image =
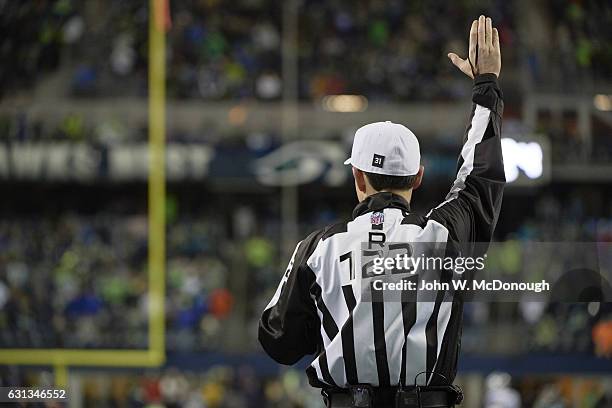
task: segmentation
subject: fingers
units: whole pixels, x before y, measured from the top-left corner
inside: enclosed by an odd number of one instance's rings
[[[478,20],[474,20],[471,27],[470,31],[469,44],[469,51],[468,58],[473,66],[476,62],[477,51],[478,37]]]
[[[485,37],[487,38],[485,40],[488,47],[492,48],[493,44],[492,29],[492,19],[488,17],[486,19]]]
[[[474,74],[471,66],[469,62],[468,61],[461,58],[456,54],[454,53],[448,53],[447,55],[451,62],[464,73],[471,78],[473,78]]]
[[[488,73],[491,72],[499,76],[500,66],[499,55],[500,57],[499,34],[497,29],[493,27],[491,18],[481,15],[478,19],[473,21],[470,29],[468,58],[463,59],[454,53],[449,53],[448,57],[454,65],[467,75],[472,78],[480,72]]]
[[[486,22],[485,18],[482,14],[479,18],[478,23],[478,49],[479,51],[484,50],[484,49],[486,42],[486,33],[485,35],[486,27]]]
[[[499,34],[497,28],[493,28],[493,48],[497,54],[498,53],[500,52]]]
[[[461,68],[461,64],[465,61],[456,54],[454,53],[450,53],[447,55],[448,57],[454,65],[460,68]]]

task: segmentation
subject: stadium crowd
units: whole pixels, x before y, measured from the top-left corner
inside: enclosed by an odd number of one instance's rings
[[[0,340],[1,347],[147,348],[147,267],[147,221],[145,216],[120,217],[100,214],[92,217],[66,215],[53,220],[36,218],[0,223],[1,251],[0,308],[2,332]],[[200,220],[182,220],[169,229],[168,241],[167,318],[170,331],[170,348],[200,347],[204,344],[213,349],[219,345],[221,322],[231,310],[233,297],[227,290],[227,263],[215,242],[220,242],[215,224]]]
[[[52,217],[24,216],[0,220],[0,347],[144,348],[147,344],[147,227],[145,215],[129,215],[106,211],[95,215],[61,214]],[[183,214],[176,209],[184,206],[169,199],[167,238],[167,337],[169,350],[256,350],[255,336],[245,336],[232,342],[223,339],[232,338],[232,330],[245,325],[254,333],[259,315],[277,285],[279,272],[285,268],[275,243],[279,242],[279,219],[260,209],[245,205],[222,211],[200,207],[197,214]],[[516,326],[531,330],[532,336],[517,336],[514,349],[501,351],[518,353],[536,350],[593,353],[597,346],[593,330],[598,323],[612,320],[612,315],[606,307],[596,305],[577,307],[541,303],[539,308],[520,303],[480,303],[467,306],[464,348],[465,352],[500,351],[491,349],[490,337],[480,334],[482,328],[490,328],[498,319],[500,313],[514,316],[512,320],[502,319],[517,335]],[[533,256],[533,242],[555,242],[561,237],[563,242],[612,242],[612,219],[607,209],[595,216],[587,212],[580,200],[563,207],[559,197],[547,196],[537,200],[535,213],[525,219],[490,250],[488,267],[495,270],[495,277],[520,277],[525,282],[531,270],[543,269],[538,262],[548,262],[541,248],[538,256]],[[301,236],[343,214],[332,207],[312,210],[302,219]],[[561,269],[576,254],[565,248],[563,258],[557,255],[549,259]],[[573,329],[567,326],[568,321],[575,322]],[[602,254],[612,254],[608,247]]]
[[[446,55],[450,50],[462,50],[465,28],[472,17],[480,12],[475,4],[467,1],[453,2],[409,2],[395,1],[389,2],[369,1],[356,3],[338,0],[334,1],[305,1],[300,14],[299,28],[303,34],[300,44],[300,89],[303,97],[317,98],[329,94],[353,93],[366,95],[371,100],[397,101],[432,100],[450,100],[462,98],[467,91],[462,85],[463,81],[453,82],[453,66],[448,63]],[[494,1],[491,10],[492,16],[500,30],[500,39],[504,44],[504,64],[511,70],[516,67],[517,61],[510,45],[517,40],[513,1]],[[444,23],[437,23],[441,15],[445,16]]]
[[[72,206],[58,210],[56,195],[44,196],[46,212],[23,214],[5,200],[0,207],[0,348],[147,348],[147,221],[144,209],[95,194],[96,208],[88,212]],[[166,338],[168,353],[230,352],[259,352],[255,334],[258,317],[275,289],[287,260],[280,255],[279,198],[275,191],[255,198],[246,194],[236,201],[236,193],[191,182],[188,201],[167,197]],[[301,100],[313,100],[328,94],[360,93],[373,102],[440,101],[465,99],[468,88],[457,82],[445,53],[452,49],[462,53],[466,22],[481,11],[474,1],[438,2],[299,0],[296,89]],[[115,0],[103,1],[43,0],[34,2],[0,2],[0,56],[0,99],[40,94],[60,98],[146,97],[147,90],[147,2]],[[169,1],[172,25],[168,32],[167,65],[167,94],[168,98],[213,101],[242,100],[277,101],[283,93],[283,8],[272,0],[202,1]],[[612,80],[609,9],[602,1],[548,1],[541,4],[535,31],[514,1],[495,0],[488,4],[504,44],[504,78],[525,74],[526,84],[558,91],[581,91],[585,82]],[[253,407],[319,407],[321,398],[306,385],[302,373],[290,368],[279,375],[262,375],[247,364],[236,369],[223,364],[200,372],[172,368],[87,379],[83,382],[84,406]],[[612,357],[612,311],[603,303],[568,304],[524,302],[495,304],[467,303],[462,348],[466,355],[494,354],[520,356],[533,352]],[[504,241],[494,248],[503,261],[495,265],[503,275],[516,277],[529,269],[534,241],[612,242],[612,217],[609,194],[599,194],[604,188],[583,183],[506,196],[497,238]],[[23,142],[64,141],[102,146],[146,141],[146,124],[127,124],[110,117],[95,122],[75,111],[50,123],[27,117],[26,113],[0,114],[0,142],[9,145]],[[607,163],[612,157],[608,125],[594,121],[592,145],[587,155],[576,115],[540,114],[532,131],[546,135],[551,139],[553,164],[591,160]],[[584,406],[607,406],[605,385],[588,382],[579,398],[569,392],[570,379],[550,378],[535,387],[531,378],[511,384],[522,392],[525,406],[549,407],[570,406],[580,400]],[[196,135],[168,129],[168,141],[208,143],[234,154],[241,149],[271,149],[279,144],[276,135],[244,134],[225,136],[208,127]],[[319,188],[319,196],[302,193],[301,198],[328,200],[330,206],[301,205],[299,236],[348,213],[354,197],[346,195],[341,209]],[[26,370],[0,365],[0,385],[37,384],[25,377]],[[4,190],[12,195],[13,180],[1,180]],[[82,186],[74,186],[67,199],[76,198]],[[204,197],[210,192],[217,200],[209,206]],[[27,193],[18,202],[33,200]]]
[[[112,376],[106,376],[94,371],[78,374],[78,396],[73,394],[70,398],[78,398],[82,406],[93,407],[115,407],[136,408],[161,406],[171,408],[320,408],[322,402],[318,390],[309,387],[300,371],[295,369],[288,369],[276,376],[259,376],[248,364],[235,367],[219,365],[202,372],[196,372],[172,368],[134,373],[115,372]],[[507,373],[494,372],[487,376],[482,385],[483,395],[468,395],[464,405],[469,401],[472,406],[502,406],[510,408],[530,407],[539,408],[553,408],[574,406],[600,408],[608,408],[612,400],[612,392],[606,382],[598,379],[563,376],[511,377]],[[34,386],[51,386],[53,379],[48,373],[36,377],[26,372],[0,367],[0,384],[7,386],[16,384]],[[465,387],[464,379],[460,374],[457,381]]]
[[[612,50],[609,45],[612,38],[609,21],[609,5],[601,1],[577,1],[549,0],[542,3],[542,9],[549,24],[544,30],[544,35],[524,44],[527,51],[525,61],[531,74],[532,84],[535,88],[553,89],[563,91],[579,91],[593,84],[609,82],[612,69]],[[534,43],[539,45],[534,47]]]
[[[361,93],[374,100],[400,101],[411,100],[451,100],[465,96],[465,87],[454,84],[451,65],[445,61],[448,50],[461,50],[467,21],[482,11],[475,2],[383,2],[372,0],[361,2],[307,0],[298,3],[298,92],[301,99],[318,98],[326,94]],[[5,96],[38,86],[51,78],[58,78],[56,95],[89,96],[144,96],[146,92],[148,12],[146,2],[46,0],[38,2],[2,2],[0,17],[3,29],[2,64],[0,68],[0,88]],[[244,1],[192,1],[170,2],[171,26],[168,32],[168,96],[172,98],[278,100],[283,90],[281,50],[283,11],[279,3],[268,0]],[[598,2],[561,2],[550,0],[550,13],[542,13],[531,34],[520,26],[520,10],[513,1],[493,1],[489,10],[499,29],[504,48],[504,71],[508,77],[528,66],[530,85],[552,82],[561,89],[579,85],[566,79],[581,76],[610,80],[612,53],[603,39],[610,36],[605,7]],[[527,52],[519,53],[517,44],[525,44]],[[443,14],[444,23],[431,25]]]

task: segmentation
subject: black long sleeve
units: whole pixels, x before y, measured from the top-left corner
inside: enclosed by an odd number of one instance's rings
[[[319,332],[320,322],[317,312],[316,305],[310,294],[315,278],[314,274],[307,265],[308,258],[312,253],[317,242],[320,234],[315,232],[298,244],[274,296],[264,311],[260,320],[258,338],[263,348],[273,359],[282,364],[292,365],[305,355],[315,353],[320,345],[320,338],[313,335]]]
[[[481,242],[485,243],[490,241],[500,212],[505,179],[501,142],[501,128],[503,109],[502,93],[498,85],[497,78],[493,73],[476,76],[474,81],[471,116],[469,124],[465,132],[463,146],[458,163],[457,176],[445,201],[430,212],[427,217],[448,227],[454,239],[460,242]]]

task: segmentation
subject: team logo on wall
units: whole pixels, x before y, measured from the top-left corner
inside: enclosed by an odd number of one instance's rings
[[[262,184],[275,186],[290,185],[299,185],[313,182],[319,180],[330,186],[339,186],[345,183],[349,174],[346,168],[342,163],[346,153],[341,143],[334,141],[308,140],[302,140],[284,144],[279,148],[263,157],[256,160],[253,170],[257,178]]]

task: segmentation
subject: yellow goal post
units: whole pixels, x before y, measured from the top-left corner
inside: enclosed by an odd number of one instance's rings
[[[0,349],[0,365],[21,365],[54,366],[56,386],[63,387],[67,385],[67,366],[78,366],[152,367],[162,365],[165,361],[165,260],[166,256],[165,243],[165,195],[165,125],[165,29],[164,25],[166,9],[168,0],[149,0],[149,72],[148,85],[149,93],[148,106],[149,140],[148,203],[148,348],[135,350],[121,349],[99,349],[95,350],[79,349]]]

